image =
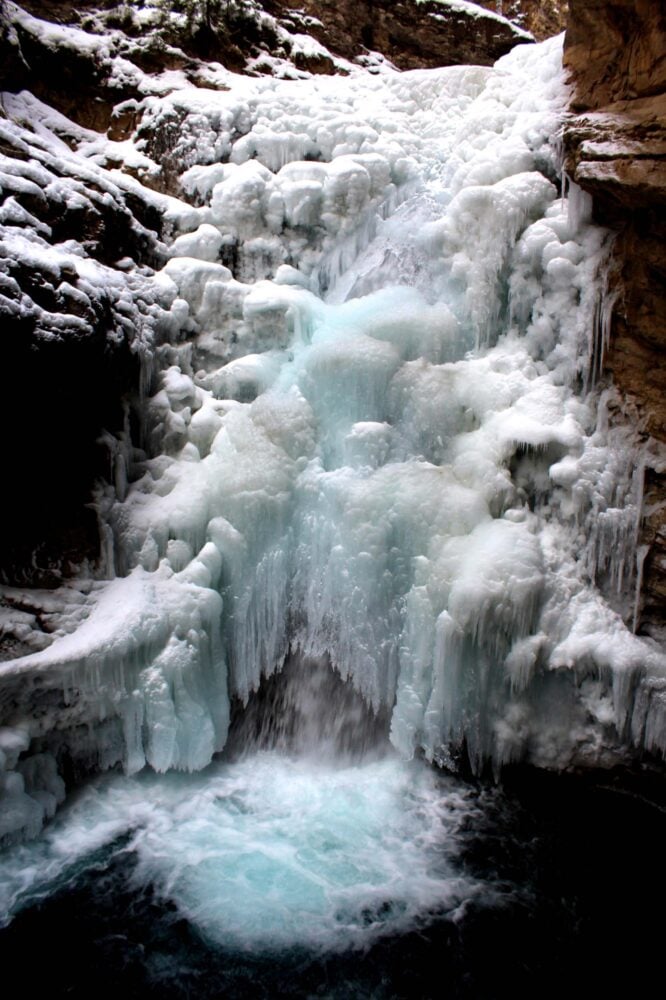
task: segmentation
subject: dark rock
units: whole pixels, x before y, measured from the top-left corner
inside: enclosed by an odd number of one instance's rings
[[[532,0],[476,0],[479,5],[502,15],[532,33],[537,40],[541,40],[559,33],[565,29],[568,11],[568,0],[540,0],[536,2]]]
[[[610,343],[604,370],[619,390],[624,402],[617,419],[633,421],[641,435],[666,446],[666,402],[664,391],[666,372],[666,9],[661,0],[570,0],[570,19],[565,42],[565,63],[574,85],[572,108],[578,113],[569,120],[565,132],[566,169],[576,183],[593,195],[596,220],[618,231],[613,251],[610,291],[615,297]],[[666,626],[666,478],[658,460],[646,469],[644,519],[639,541],[645,556],[639,625],[655,633]]]
[[[4,374],[0,405],[0,424],[5,430],[3,452],[8,474],[3,492],[3,517],[0,523],[0,561],[3,582],[51,587],[100,554],[97,515],[91,504],[97,479],[109,477],[109,454],[100,442],[103,432],[123,432],[128,402],[137,394],[141,364],[136,344],[141,318],[137,309],[128,317],[128,305],[115,302],[115,288],[79,280],[76,268],[67,261],[89,256],[113,274],[116,262],[129,259],[146,266],[160,262],[156,230],[162,221],[141,199],[72,175],[71,165],[32,143],[32,132],[1,128],[1,151],[7,168],[0,184],[0,307]],[[24,232],[35,250],[33,258],[14,251],[15,233]],[[43,251],[56,246],[61,250],[51,255]]]
[[[517,44],[531,40],[529,36],[507,21],[489,15],[480,7],[474,16],[460,9],[444,7],[435,0],[399,0],[284,0],[271,6],[277,12],[298,11],[313,19],[305,29],[335,54],[351,60],[369,50],[379,51],[401,69],[428,68],[469,63],[490,65]]]

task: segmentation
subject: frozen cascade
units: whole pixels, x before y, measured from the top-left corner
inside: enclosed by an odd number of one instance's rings
[[[551,768],[615,762],[632,746],[666,750],[666,663],[653,642],[633,636],[594,585],[604,573],[631,619],[641,501],[630,441],[597,418],[596,378],[600,349],[595,347],[608,238],[577,201],[571,212],[558,190],[558,129],[567,98],[561,70],[561,39],[517,48],[492,68],[462,67],[289,81],[228,75],[228,91],[181,90],[143,102],[144,130],[178,117],[182,199],[156,197],[174,234],[169,261],[154,279],[153,295],[173,322],[160,350],[160,386],[147,405],[152,454],[126,483],[126,458],[119,449],[116,501],[103,508],[119,577],[93,588],[87,618],[48,648],[3,665],[5,836],[34,831],[63,795],[50,753],[61,752],[104,769],[121,760],[127,772],[201,769],[226,745],[231,696],[246,702],[263,680],[281,669],[289,650],[332,665],[376,711],[389,711],[392,743],[406,759],[418,752],[445,765],[465,751],[474,770],[522,759]],[[41,762],[16,770],[29,747]]]

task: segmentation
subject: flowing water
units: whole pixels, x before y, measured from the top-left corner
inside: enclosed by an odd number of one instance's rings
[[[16,917],[0,935],[4,974],[29,989],[77,999],[114,990],[128,997],[288,997],[367,998],[549,996],[643,989],[658,970],[661,927],[648,908],[666,888],[660,859],[666,813],[647,800],[576,778],[514,776],[503,790],[446,776],[421,761],[403,762],[385,744],[366,756],[326,763],[281,749],[253,751],[234,761],[219,760],[197,775],[108,775],[93,781],[72,798],[38,842],[5,853],[0,871],[5,906],[12,895]]]

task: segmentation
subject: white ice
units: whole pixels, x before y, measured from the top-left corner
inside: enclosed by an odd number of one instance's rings
[[[170,260],[154,279],[154,296],[171,321],[160,355],[160,385],[147,406],[152,455],[106,515],[121,576],[102,589],[80,629],[6,668],[8,678],[32,677],[69,693],[66,717],[51,714],[36,727],[29,701],[19,703],[10,724],[34,737],[54,726],[71,749],[107,766],[121,760],[127,771],[201,768],[224,743],[231,694],[243,700],[282,664],[290,644],[315,657],[327,656],[373,707],[392,709],[391,740],[405,757],[421,753],[444,764],[464,745],[475,769],[521,759],[546,767],[614,763],[633,745],[664,749],[663,657],[652,643],[631,635],[618,612],[633,611],[639,485],[627,471],[633,456],[631,438],[610,432],[594,389],[607,235],[560,198],[558,132],[567,98],[561,67],[561,39],[518,48],[493,67],[372,74],[357,68],[349,77],[288,81],[232,77],[227,92],[183,89],[141,105],[152,130],[179,121],[173,159],[182,174],[182,199],[154,196],[174,234]],[[605,573],[615,583],[616,611],[594,587]],[[84,722],[94,734],[83,747],[69,733]]]

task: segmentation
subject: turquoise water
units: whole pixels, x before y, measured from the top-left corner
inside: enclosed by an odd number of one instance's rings
[[[24,887],[32,877],[32,887],[15,919],[0,935],[0,955],[7,978],[50,996],[83,998],[118,991],[124,998],[342,998],[539,997],[642,994],[659,970],[661,925],[648,906],[661,898],[666,887],[660,857],[666,826],[665,814],[628,785],[616,788],[574,778],[516,775],[503,791],[441,777],[421,764],[406,769],[391,760],[324,773],[294,760],[267,753],[196,776],[160,780],[115,776],[87,787],[33,852],[33,869],[24,868]],[[132,824],[119,811],[127,806]]]

